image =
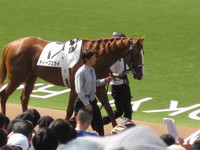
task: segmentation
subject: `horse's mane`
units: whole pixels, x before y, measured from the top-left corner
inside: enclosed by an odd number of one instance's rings
[[[113,51],[119,48],[127,48],[125,47],[129,46],[130,41],[134,40],[132,39],[134,38],[118,37],[112,37],[114,38],[109,38],[101,39],[91,40],[83,39],[84,44],[86,44],[86,46],[84,46],[84,49],[91,49],[95,50],[98,54],[101,54],[105,52],[106,53],[110,53],[108,52]]]

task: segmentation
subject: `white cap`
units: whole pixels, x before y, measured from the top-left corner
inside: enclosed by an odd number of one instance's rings
[[[166,149],[169,150],[187,150],[185,148],[180,145],[179,145],[174,144],[170,146]]]
[[[166,144],[162,141],[160,137],[153,132],[149,127],[143,126],[135,126],[137,127],[132,127],[123,132],[122,132],[118,134],[108,136],[100,137],[89,136],[77,138],[76,139],[69,142],[63,147],[59,150],[69,150],[67,149],[79,150],[81,146],[81,150],[112,150],[134,150],[166,150]]]
[[[22,148],[22,150],[27,150],[29,147],[29,143],[27,137],[22,134],[18,133],[12,133],[14,134],[10,135],[9,139],[8,137],[7,145],[14,145]]]
[[[114,35],[118,33],[117,32],[113,32],[113,36],[116,36]]]

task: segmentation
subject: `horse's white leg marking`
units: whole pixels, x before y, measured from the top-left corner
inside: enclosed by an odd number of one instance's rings
[[[141,53],[142,63],[143,66],[144,64],[144,57],[143,48],[140,53]],[[143,67],[142,72],[144,78],[144,66],[141,67]]]

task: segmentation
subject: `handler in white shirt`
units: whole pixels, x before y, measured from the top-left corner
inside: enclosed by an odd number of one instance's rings
[[[115,118],[122,117],[122,116],[131,120],[132,118],[132,114],[131,95],[128,78],[126,74],[121,74],[129,68],[122,57],[121,59],[111,66],[110,69],[112,73],[115,78],[109,83],[113,86],[111,86],[112,96],[114,99],[116,109],[114,112]],[[105,125],[111,122],[109,116],[104,116],[103,119],[103,124]],[[125,37],[125,35],[123,34],[114,32],[113,35],[115,37]],[[124,76],[121,76],[122,75]]]

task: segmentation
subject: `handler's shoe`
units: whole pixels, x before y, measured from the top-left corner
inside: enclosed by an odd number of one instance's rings
[[[110,117],[106,116],[102,117],[103,126],[104,125],[106,125],[110,123],[111,122]]]
[[[68,121],[71,127],[75,129],[76,127],[76,123],[75,118],[70,118]]]

